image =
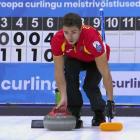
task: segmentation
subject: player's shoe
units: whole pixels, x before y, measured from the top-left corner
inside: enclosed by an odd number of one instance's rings
[[[100,111],[101,112],[95,112],[95,115],[92,120],[92,126],[98,126],[102,123],[106,122],[106,119],[104,113]]]

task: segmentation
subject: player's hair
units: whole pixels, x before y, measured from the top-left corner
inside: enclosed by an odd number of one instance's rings
[[[71,27],[74,26],[78,27],[80,29],[82,25],[82,21],[80,16],[78,14],[74,13],[70,13],[66,14],[62,19],[61,22],[61,26],[63,29],[63,26]]]

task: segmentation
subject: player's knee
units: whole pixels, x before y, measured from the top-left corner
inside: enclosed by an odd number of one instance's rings
[[[99,87],[98,86],[93,84],[94,85],[89,85],[89,83],[85,83],[83,86],[83,90],[86,92],[99,93],[100,91]]]

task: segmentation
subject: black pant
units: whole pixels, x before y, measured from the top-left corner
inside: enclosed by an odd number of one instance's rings
[[[100,82],[102,77],[100,73],[97,68],[95,61],[90,62],[86,62],[82,61],[72,58],[65,57],[65,74],[67,89],[68,105],[68,109],[72,112],[77,112],[77,113],[81,110],[83,103],[83,101],[81,93],[79,89],[79,77],[80,71],[86,71],[86,76],[84,82],[83,88],[90,102],[92,111],[96,112],[97,111],[104,111],[105,107],[105,102],[102,98],[102,96],[100,90],[98,86]]]

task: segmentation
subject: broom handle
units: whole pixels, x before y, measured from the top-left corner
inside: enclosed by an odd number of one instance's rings
[[[108,120],[108,122],[111,122],[111,117],[109,115]]]
[[[105,34],[105,30],[104,17],[104,11],[101,7],[100,11],[100,15],[101,23],[101,31],[102,39],[104,47],[105,53],[106,51],[106,43]]]
[[[105,31],[104,18],[104,11],[101,7],[100,11],[101,25],[101,30],[102,34],[101,32],[102,36],[102,39],[105,51],[106,53],[106,42],[105,35]],[[109,116],[108,118],[108,122],[111,122],[111,117]]]

